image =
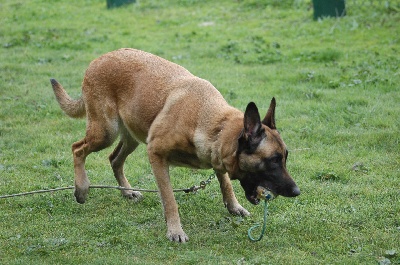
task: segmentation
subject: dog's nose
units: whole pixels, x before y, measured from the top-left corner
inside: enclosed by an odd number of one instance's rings
[[[292,196],[294,197],[300,195],[300,191],[299,187],[295,186],[292,190]]]

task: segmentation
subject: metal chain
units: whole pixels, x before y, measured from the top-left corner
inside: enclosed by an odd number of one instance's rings
[[[183,190],[186,194],[187,193],[191,192],[194,193],[196,192],[200,189],[205,189],[206,186],[214,179],[216,175],[214,173],[210,175],[208,179],[200,182],[199,186],[193,186],[190,188]]]
[[[200,186],[203,190],[216,176],[216,174],[211,174],[207,180],[203,181],[200,182]]]
[[[64,190],[70,189],[74,189],[76,187],[72,186],[68,186],[70,187],[64,187],[52,189],[40,190],[34,191],[15,194],[5,195],[0,196],[0,199],[14,197],[22,196],[41,193],[45,193]],[[176,192],[195,193],[199,190],[201,189],[205,189],[206,186],[215,178],[215,174],[211,174],[207,180],[203,181],[200,182],[199,186],[195,185],[189,188],[183,189],[175,189],[172,191]],[[91,185],[90,188],[116,189],[121,190],[129,190],[143,192],[158,192],[158,190],[143,189],[131,188],[127,188],[118,186],[96,185]]]

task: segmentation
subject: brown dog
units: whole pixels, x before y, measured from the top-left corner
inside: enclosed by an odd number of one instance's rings
[[[147,152],[160,193],[167,225],[167,237],[173,241],[185,242],[189,239],[182,228],[177,206],[170,181],[169,164],[197,168],[213,168],[219,181],[224,203],[230,213],[237,215],[249,215],[248,211],[239,204],[234,194],[230,179],[239,179],[248,200],[254,204],[258,203],[256,188],[261,185],[276,194],[291,197],[299,195],[300,191],[286,169],[287,149],[276,128],[274,115],[275,107],[274,97],[265,118],[261,121],[256,104],[249,103],[244,114],[240,111],[228,105],[217,89],[209,82],[193,75],[182,67],[159,57],[142,51],[131,49],[121,49],[106,54],[93,61],[87,70],[82,85],[82,97],[77,100],[71,99],[57,80],[51,79],[54,92],[62,110],[68,115],[75,118],[87,116],[86,137],[72,145],[75,176],[75,197],[80,204],[85,202],[89,188],[89,181],[85,171],[85,159],[91,153],[109,147],[120,135],[120,142],[109,157],[115,177],[121,187],[131,187],[123,172],[123,165],[127,156],[133,152],[140,142],[147,144]],[[139,198],[143,196],[138,192],[123,190],[123,195],[130,198]]]

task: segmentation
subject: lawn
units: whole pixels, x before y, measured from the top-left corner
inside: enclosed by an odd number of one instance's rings
[[[212,82],[232,106],[244,111],[248,102],[254,101],[264,116],[272,96],[277,100],[277,126],[290,151],[287,168],[303,193],[298,198],[279,197],[270,203],[266,234],[261,241],[254,243],[247,238],[247,229],[263,220],[263,206],[252,206],[246,199],[238,182],[233,182],[239,202],[253,214],[245,218],[231,216],[223,205],[217,180],[196,194],[176,193],[183,226],[191,240],[186,244],[168,242],[160,198],[154,193],[146,193],[143,201],[136,203],[124,199],[117,190],[91,189],[87,203],[80,205],[75,201],[71,190],[4,199],[0,199],[0,264],[337,264],[400,264],[400,1],[347,1],[347,15],[341,19],[329,18],[314,21],[310,0],[224,0],[220,1],[176,0],[138,0],[135,4],[113,9],[106,9],[106,1],[94,0],[77,1],[1,0],[0,8],[0,195],[73,185],[72,143],[84,137],[85,120],[73,120],[62,113],[53,95],[49,79],[56,78],[73,97],[80,97],[80,87],[85,70],[92,60],[105,53],[123,47],[142,49],[182,65],[194,74]],[[127,160],[125,171],[134,187],[151,189],[157,188],[143,144]],[[86,167],[92,184],[116,185],[108,160],[109,149],[88,156]],[[212,171],[172,168],[171,173],[174,188],[190,187],[208,178]]]

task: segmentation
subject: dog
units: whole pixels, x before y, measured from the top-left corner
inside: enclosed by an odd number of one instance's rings
[[[200,169],[212,168],[215,172],[219,182],[224,204],[231,214],[245,216],[250,214],[236,199],[230,180],[239,180],[247,199],[254,204],[258,204],[257,191],[258,186],[268,189],[276,196],[294,197],[300,194],[300,190],[286,169],[288,150],[275,126],[275,98],[272,99],[265,118],[261,120],[257,107],[252,101],[248,104],[244,113],[228,104],[220,93],[210,82],[195,76],[183,67],[152,54],[139,50],[124,48],[105,54],[91,62],[85,74],[82,84],[82,98],[72,99],[56,79],[50,80],[57,100],[62,110],[69,116],[75,118],[87,117],[86,136],[72,145],[75,180],[74,194],[78,203],[84,203],[88,194],[90,183],[85,170],[85,159],[90,153],[99,151],[112,145],[119,135],[120,141],[109,157],[114,175],[120,187],[132,188],[124,174],[123,166],[126,159],[140,143],[146,143],[148,157],[158,186],[167,227],[167,238],[172,241],[185,242],[189,239],[182,227],[176,201],[170,181],[169,165],[183,166]],[[143,196],[140,192],[122,189],[123,196],[136,200]]]

